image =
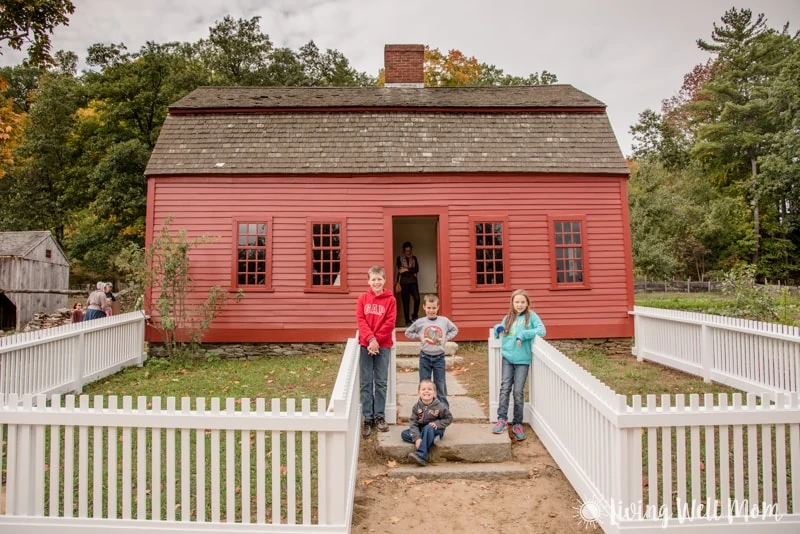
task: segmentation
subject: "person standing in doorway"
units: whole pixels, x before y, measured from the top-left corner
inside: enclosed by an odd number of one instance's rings
[[[402,254],[397,257],[396,262],[396,269],[397,273],[396,278],[401,287],[401,298],[406,328],[419,318],[418,312],[420,304],[420,296],[418,282],[419,263],[417,259],[413,254],[412,244],[407,241],[402,244]],[[413,308],[410,306],[413,299]]]

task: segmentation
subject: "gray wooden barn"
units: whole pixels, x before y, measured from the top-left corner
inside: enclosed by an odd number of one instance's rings
[[[45,290],[67,290],[69,281],[69,261],[61,248],[49,231],[27,231],[23,232],[0,232],[0,301],[0,329],[18,329],[33,317],[34,313],[43,311],[50,312],[67,306],[67,295],[36,292]],[[13,290],[32,291],[20,293]]]

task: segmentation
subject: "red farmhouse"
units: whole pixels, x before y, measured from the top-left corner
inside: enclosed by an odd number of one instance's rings
[[[386,87],[329,88],[269,87],[201,87],[172,105],[148,165],[147,243],[171,215],[173,228],[186,229],[191,236],[217,236],[216,241],[193,251],[191,272],[201,298],[213,284],[244,291],[244,300],[229,304],[204,340],[212,342],[269,342],[342,341],[356,331],[354,308],[358,294],[366,289],[367,270],[375,263],[385,266],[391,287],[394,261],[404,241],[411,241],[420,265],[420,292],[439,294],[442,312],[460,327],[459,341],[485,339],[491,326],[507,312],[512,289],[526,288],[551,338],[631,337],[633,286],[626,182],[629,172],[601,102],[570,86],[423,88],[423,47],[419,45],[386,45]]]

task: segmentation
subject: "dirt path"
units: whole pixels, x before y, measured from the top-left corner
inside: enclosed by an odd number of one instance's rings
[[[501,532],[505,533],[572,534],[601,531],[597,526],[580,521],[580,499],[537,437],[527,427],[529,438],[512,446],[514,460],[529,467],[529,478],[525,480],[473,481],[454,480],[428,481],[410,477],[403,479],[388,478],[390,463],[377,454],[375,437],[362,441],[352,532],[407,533],[423,527],[426,532]]]

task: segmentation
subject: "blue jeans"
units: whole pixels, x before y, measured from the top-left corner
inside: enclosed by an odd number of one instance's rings
[[[385,412],[390,356],[390,348],[380,348],[378,354],[370,355],[366,346],[360,346],[360,388],[362,412],[365,421],[373,421],[377,418],[385,418]]]
[[[432,379],[436,388],[436,396],[449,410],[449,404],[447,400],[446,373],[446,369],[445,354],[435,355],[431,355],[421,352],[419,358],[419,380]]]
[[[415,452],[422,458],[427,461],[429,454],[429,450],[433,444],[436,436],[440,438],[444,437],[444,429],[434,429],[431,425],[426,425],[421,430],[421,441],[420,446]],[[401,432],[401,437],[405,442],[413,444],[415,443],[411,437],[410,430],[406,429]]]
[[[514,404],[514,410],[512,424],[523,424],[524,389],[530,366],[529,364],[513,364],[503,357],[500,391],[497,415],[499,420],[508,421],[508,408],[510,395],[513,386]]]

